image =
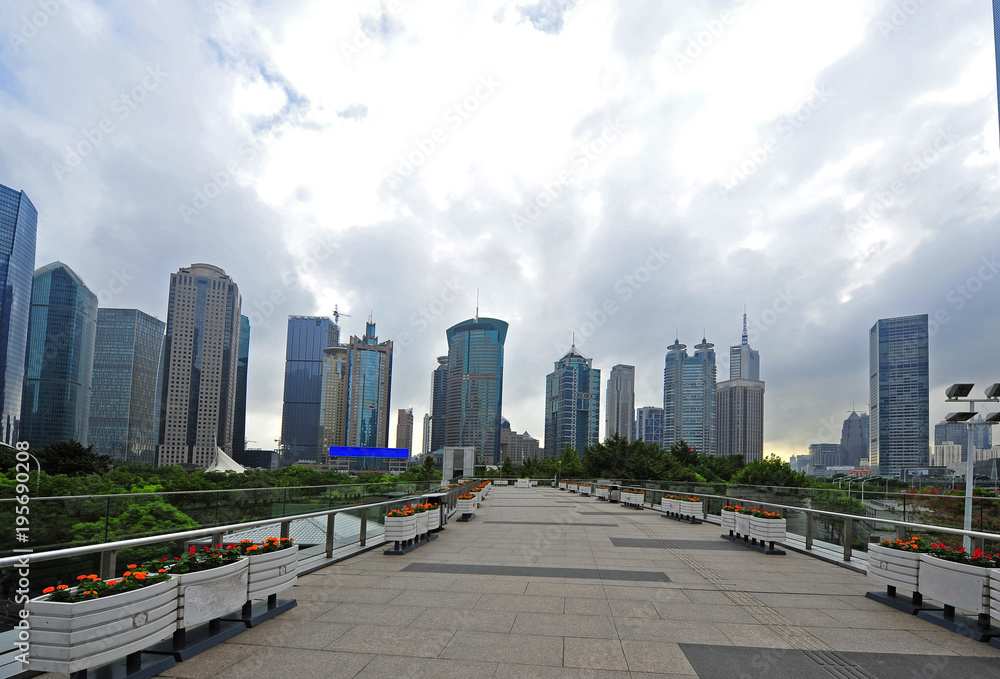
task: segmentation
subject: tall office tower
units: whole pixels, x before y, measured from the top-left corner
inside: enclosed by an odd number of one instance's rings
[[[634,396],[635,370],[634,366],[620,364],[613,366],[607,385],[606,404],[606,420],[605,439],[610,438],[617,435],[632,441],[632,428],[635,417]]]
[[[540,460],[542,456],[538,440],[530,436],[526,430],[522,435],[511,429],[509,421],[502,417],[500,436],[501,462],[509,459],[513,465],[521,465],[528,459]]]
[[[317,462],[325,464],[330,462],[329,447],[334,446],[343,446],[347,444],[348,365],[348,347],[341,345],[324,348],[321,379],[322,387],[320,406],[320,444],[316,452]]]
[[[870,437],[869,418],[867,413],[859,414],[853,411],[843,424],[841,442],[843,464],[859,468],[861,460],[869,458],[869,441]]]
[[[281,441],[287,458],[290,462],[314,459],[321,440],[320,419],[322,384],[322,367],[325,349],[336,345],[337,339],[333,320],[324,316],[288,316]]]
[[[217,448],[231,456],[232,446],[241,317],[241,299],[237,284],[220,268],[206,263],[196,263],[171,274],[164,352],[159,443],[157,447],[157,465],[187,464],[197,468],[207,468],[215,460]]]
[[[349,374],[347,414],[347,445],[365,447],[388,447],[389,414],[393,344],[391,340],[379,343],[376,334],[376,326],[370,316],[362,339],[352,335],[348,347]]]
[[[668,448],[682,439],[697,451],[712,455],[716,454],[715,428],[716,388],[716,366],[714,345],[703,338],[702,343],[695,345],[695,355],[688,357],[685,346],[677,340],[670,346],[665,360],[664,381],[664,402],[663,447]]]
[[[445,446],[474,447],[476,460],[485,460],[492,464],[500,464],[500,433],[503,379],[504,344],[508,328],[507,322],[490,318],[479,318],[478,311],[475,317],[457,324],[446,330],[449,350],[447,359],[448,375],[446,390]]]
[[[431,417],[429,413],[425,413],[423,417],[423,430],[422,447],[421,449],[423,454],[428,454],[433,452],[430,447],[431,445]]]
[[[432,382],[430,410],[430,436],[429,441],[425,442],[425,447],[429,447],[428,452],[434,452],[441,449],[445,444],[447,433],[446,421],[447,413],[448,356],[437,357],[438,365],[432,374]]]
[[[642,441],[648,444],[663,445],[663,434],[664,412],[663,408],[652,406],[647,406],[636,409],[636,417],[633,427],[631,441]]]
[[[905,317],[878,320],[870,331],[869,347],[870,403],[870,457],[872,466],[877,466],[882,476],[897,476],[902,468],[927,465],[929,456],[928,315],[924,314]]]
[[[98,302],[96,296],[71,268],[60,262],[54,262],[36,270],[33,277],[24,388],[21,406],[20,439],[29,442],[32,448],[41,448],[54,441],[76,440],[87,447]]]
[[[88,439],[96,454],[108,455],[115,459],[154,465],[159,428],[156,389],[166,323],[136,309],[98,308],[97,317]]]
[[[600,370],[592,368],[592,359],[585,357],[574,346],[555,364],[554,371],[546,377],[545,446],[550,455],[558,457],[567,446],[571,447],[582,457],[586,447],[599,442]]]
[[[408,409],[398,409],[397,414],[396,443],[395,447],[400,449],[404,448],[411,451],[412,457],[413,431],[414,418],[412,408]]]
[[[842,453],[842,449],[840,445],[835,443],[818,443],[809,445],[809,463],[815,467],[822,467],[839,466],[843,464]]]
[[[36,243],[37,211],[25,193],[0,185],[0,290],[3,294],[0,298],[0,442],[13,446],[19,439],[19,428],[24,381],[28,331]]]
[[[730,380],[742,379],[759,381],[759,352],[751,348],[748,343],[747,316],[744,312],[743,319],[743,331],[740,345],[734,345],[730,347]]]
[[[943,421],[934,426],[934,445],[941,445],[950,442],[961,446],[961,461],[966,461],[970,448],[970,432],[972,439],[972,450],[992,448],[991,426],[987,424],[975,424],[982,421],[981,415],[966,423],[951,423]]]
[[[235,413],[234,417],[232,450],[234,459],[243,454],[246,449],[246,419],[247,377],[250,340],[250,322],[247,316],[241,315],[240,333],[237,366],[236,397]]]

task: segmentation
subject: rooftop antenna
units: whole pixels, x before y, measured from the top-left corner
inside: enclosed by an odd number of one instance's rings
[[[572,336],[571,345],[574,350],[575,348],[575,332],[576,331],[572,332]]]
[[[743,324],[742,343],[744,346],[748,345],[747,318],[746,306],[744,304]]]
[[[476,309],[474,320],[478,323],[479,317],[479,288],[477,288],[477,292]]]

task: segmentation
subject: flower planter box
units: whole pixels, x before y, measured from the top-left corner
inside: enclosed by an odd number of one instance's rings
[[[457,499],[457,511],[462,514],[474,514],[477,507],[476,500],[472,499],[462,500],[464,499]]]
[[[428,531],[434,531],[441,527],[441,521],[440,506],[436,505],[427,511]]]
[[[416,515],[400,517],[386,517],[384,537],[386,541],[399,542],[404,542],[415,538],[417,521]],[[459,505],[464,501],[459,500]]]
[[[591,486],[582,484],[579,487],[579,493],[583,496],[591,496]]]
[[[429,517],[427,511],[415,514],[416,520],[416,536],[422,536],[429,532]]]
[[[733,511],[721,510],[721,525],[724,530],[735,531],[735,522],[736,512]]]
[[[1000,622],[1000,569],[989,569],[990,577],[990,613],[992,618]]]
[[[877,544],[870,544],[868,550],[868,562],[867,575],[869,579],[886,586],[898,588],[915,593],[919,591],[919,579],[920,553],[911,552],[883,547]]]
[[[242,558],[235,562],[212,569],[176,575],[179,589],[177,608],[177,626],[179,630],[193,627],[241,609],[247,600],[248,590],[248,558]]]
[[[702,501],[690,502],[692,501],[678,501],[678,512],[683,516],[699,518],[703,515],[703,505]]]
[[[735,513],[735,525],[734,530],[736,534],[746,537],[749,537],[750,525],[750,514]]]
[[[595,492],[595,496],[600,499],[607,499],[608,495],[608,488],[597,488]]]
[[[565,482],[560,482],[559,485],[559,489],[564,490],[566,490],[568,484]]]
[[[75,603],[48,602],[48,595],[28,601],[31,627],[30,669],[48,672],[73,673],[110,663],[170,637],[177,630],[178,578],[121,594]]]
[[[630,506],[642,508],[644,503],[645,495],[644,493],[626,491],[622,491],[620,495],[621,503]]]
[[[671,514],[678,512],[678,501],[671,499],[663,498],[660,503],[661,509],[664,513]]]
[[[298,551],[298,545],[292,547],[249,557],[247,600],[263,599],[290,588],[295,585],[297,579]]]
[[[786,536],[786,519],[769,519],[751,516],[749,518],[749,536],[763,542],[768,542],[783,541]]]
[[[919,581],[920,591],[923,596],[951,607],[980,614],[988,613],[990,609],[990,569],[942,560],[927,554],[920,554]]]
[[[569,483],[567,487],[569,492],[577,492],[578,490],[578,484],[573,483]]]

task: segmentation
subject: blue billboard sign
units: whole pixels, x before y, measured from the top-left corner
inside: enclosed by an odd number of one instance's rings
[[[410,457],[410,453],[409,449],[403,448],[385,448],[363,447],[339,446],[331,446],[329,450],[330,457],[378,458],[394,458],[405,459]]]

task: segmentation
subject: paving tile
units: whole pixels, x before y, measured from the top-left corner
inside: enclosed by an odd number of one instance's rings
[[[503,663],[516,663],[534,665],[562,666],[563,652],[563,638],[554,636],[513,634],[498,634],[486,632],[459,631],[455,633],[452,639],[441,653],[439,657]]]
[[[688,676],[695,675],[695,671],[678,644],[643,641],[632,641],[626,640],[621,643],[629,669],[635,677],[635,672],[646,673],[663,673],[673,675],[683,675]]]
[[[316,619],[320,622],[328,622],[362,624],[376,624],[402,626],[412,623],[425,609],[420,607],[390,606],[386,605],[376,606],[360,604],[348,603],[337,607]]]
[[[354,624],[318,622],[314,620],[305,625],[300,621],[286,620],[281,616],[249,629],[230,640],[229,643],[257,646],[268,646],[309,649],[322,649],[354,627]]]
[[[354,679],[384,679],[388,678],[425,679],[465,679],[482,677],[484,678],[493,677],[496,670],[496,663],[444,659],[412,658],[401,656],[382,655],[374,658]],[[524,679],[523,675],[518,679]]]
[[[557,636],[589,637],[594,638],[617,639],[617,633],[614,622],[611,618],[601,616],[556,614],[525,612],[519,612],[511,632],[525,634]]]
[[[564,642],[564,650],[563,667],[569,667],[607,670],[629,670],[622,648],[621,642],[617,639],[602,639],[565,637]]]
[[[536,596],[505,594],[499,594],[486,597],[482,597],[475,607],[476,609],[560,613],[564,612],[564,599],[560,597]]]
[[[398,627],[391,627],[368,625],[356,625],[329,643],[326,649],[353,653],[365,653],[414,657],[436,658],[455,634],[451,631],[426,628],[422,626]]]

